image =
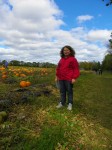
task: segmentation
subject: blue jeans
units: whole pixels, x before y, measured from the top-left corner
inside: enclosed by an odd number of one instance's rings
[[[66,102],[66,94],[68,97],[68,103],[74,104],[73,103],[73,84],[69,81],[63,80],[59,80],[60,92],[61,97],[61,101],[60,101],[62,104],[63,106]]]

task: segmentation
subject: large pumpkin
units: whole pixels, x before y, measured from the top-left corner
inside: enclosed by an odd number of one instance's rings
[[[26,81],[21,81],[20,83],[20,87],[26,87]]]
[[[31,84],[31,82],[30,81],[26,81],[26,86],[30,86]]]
[[[2,75],[2,79],[6,79],[7,77],[7,75]]]
[[[31,85],[31,82],[27,81],[21,81],[20,83],[20,87],[27,87]]]

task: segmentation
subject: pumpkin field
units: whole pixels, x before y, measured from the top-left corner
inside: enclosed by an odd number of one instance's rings
[[[59,101],[60,97],[59,89],[57,89],[54,81],[55,77],[55,68],[24,67],[9,66],[7,70],[0,65],[0,150],[112,150],[112,73],[105,72],[101,75],[96,74],[92,71],[81,71],[81,74],[74,85],[73,89],[74,93],[74,102],[72,111],[67,110],[67,105],[60,109],[57,109],[56,107]]]

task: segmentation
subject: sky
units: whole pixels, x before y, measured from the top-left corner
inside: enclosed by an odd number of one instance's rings
[[[106,1],[99,0],[66,0],[0,0],[0,61],[6,60],[8,61],[15,60],[27,62],[48,62],[52,63],[57,64],[60,58],[60,51],[63,46],[68,45],[74,48],[76,54],[75,56],[79,62],[86,61],[98,61],[102,62],[107,51],[107,47],[108,41],[111,37],[110,37],[112,30],[112,6],[105,7]]]

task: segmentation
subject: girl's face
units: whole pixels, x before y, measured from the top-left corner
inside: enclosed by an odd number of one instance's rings
[[[63,51],[64,56],[67,57],[69,56],[71,52],[70,51],[69,49],[65,47]]]

